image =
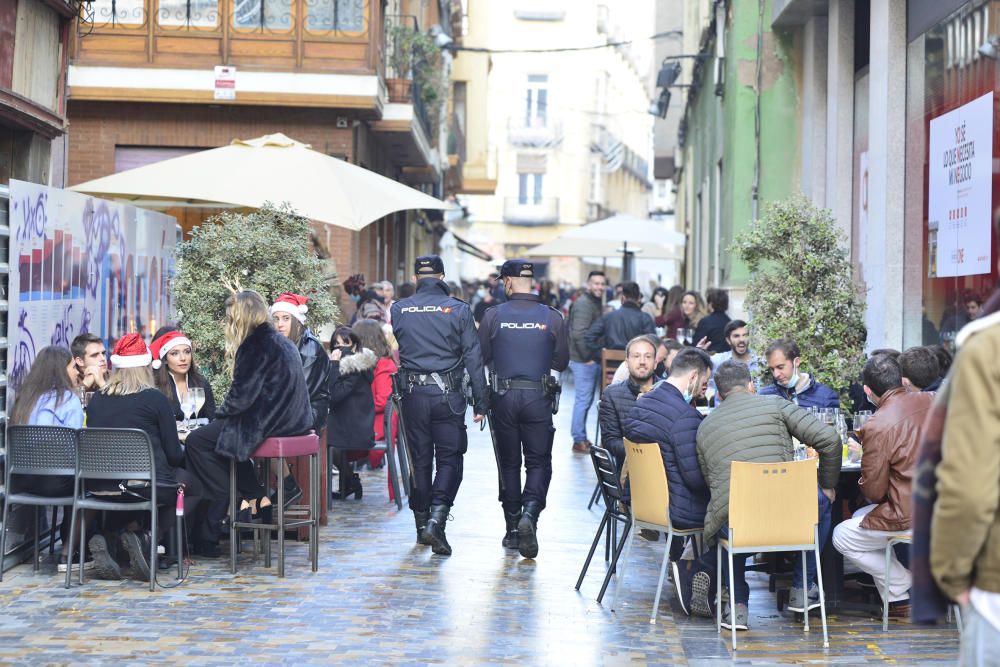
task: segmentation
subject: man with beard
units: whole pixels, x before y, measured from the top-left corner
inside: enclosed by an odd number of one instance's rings
[[[574,452],[584,454],[589,453],[590,447],[586,426],[587,416],[597,389],[600,373],[600,364],[594,361],[592,352],[585,339],[586,331],[601,317],[603,309],[603,299],[607,283],[605,275],[599,271],[592,271],[589,275],[585,288],[571,307],[567,319],[570,344],[570,358],[569,367],[572,373],[575,391],[574,402],[571,424]]]
[[[622,382],[610,385],[603,392],[599,406],[599,421],[603,447],[612,453],[620,470],[624,461],[625,453],[623,440],[624,434],[624,422],[639,396],[653,388],[656,352],[652,341],[649,336],[638,336],[629,341],[626,348],[626,365],[629,376]]]
[[[624,435],[631,441],[638,443],[656,442],[659,446],[668,482],[670,520],[674,527],[680,529],[700,528],[703,524],[710,496],[709,489],[700,469],[697,451],[697,433],[703,418],[700,412],[690,404],[694,399],[703,396],[712,373],[711,358],[705,351],[695,348],[687,348],[678,353],[672,363],[667,379],[637,401],[625,421]],[[676,539],[671,546],[671,559],[675,582],[678,576],[678,562],[683,546],[683,539]],[[685,613],[690,613],[688,607],[684,606]]]
[[[729,351],[717,353],[712,356],[713,370],[718,368],[724,362],[732,360],[742,363],[749,368],[751,376],[755,377],[759,374],[761,359],[749,350],[749,335],[747,322],[736,319],[727,323],[724,330],[725,339],[730,347]],[[713,377],[709,385],[713,394],[717,393]]]

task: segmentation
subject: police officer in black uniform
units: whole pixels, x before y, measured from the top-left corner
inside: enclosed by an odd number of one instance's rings
[[[399,344],[400,366],[398,377],[402,393],[402,415],[406,439],[412,456],[413,483],[408,505],[414,513],[418,543],[431,546],[435,554],[450,555],[452,550],[446,539],[445,525],[463,476],[463,456],[467,450],[467,436],[465,422],[466,398],[463,389],[463,376],[467,370],[472,394],[476,422],[483,421],[488,401],[480,347],[471,310],[465,301],[451,297],[448,285],[443,281],[444,269],[441,258],[434,255],[418,257],[415,263],[416,294],[391,305],[391,318],[394,334]],[[436,475],[431,478],[436,461]]]
[[[492,400],[490,417],[495,436],[501,484],[500,497],[506,522],[506,533],[502,543],[505,548],[517,548],[524,558],[534,558],[538,551],[536,532],[538,516],[544,507],[552,472],[551,457],[554,432],[552,417],[557,399],[555,382],[549,370],[564,371],[569,361],[568,332],[560,312],[542,303],[539,296],[531,292],[534,275],[533,263],[523,260],[509,260],[501,267],[501,278],[508,301],[486,311],[480,325],[479,334],[484,362],[491,367]],[[526,473],[523,492],[521,486],[521,464],[522,448]]]

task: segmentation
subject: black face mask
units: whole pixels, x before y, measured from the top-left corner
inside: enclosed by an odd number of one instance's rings
[[[354,353],[351,346],[337,346],[333,349],[339,350],[343,356],[348,356]]]
[[[665,376],[667,371],[667,367],[663,361],[660,361],[656,366],[654,370],[654,374],[659,377]]]

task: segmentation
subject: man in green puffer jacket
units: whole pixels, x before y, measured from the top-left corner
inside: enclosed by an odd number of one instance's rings
[[[718,535],[726,533],[728,523],[730,472],[732,461],[760,463],[791,461],[794,457],[792,437],[819,451],[819,511],[821,544],[827,540],[830,524],[830,509],[839,475],[842,457],[840,438],[832,427],[821,422],[804,409],[778,396],[758,396],[746,365],[728,360],[716,369],[715,379],[722,404],[705,418],[698,430],[697,448],[700,467],[709,486],[711,495],[705,519],[705,545],[713,548]],[[716,550],[710,547],[690,571],[681,570],[678,592],[682,599],[690,599],[690,605],[684,605],[695,613],[712,616],[709,600],[713,599]],[[734,562],[734,589],[730,598],[736,603],[736,629],[747,630],[749,587],[744,577],[745,558],[737,556]],[[805,605],[800,562],[794,569],[793,589]],[[814,560],[808,559],[809,579],[815,579]],[[730,618],[727,610],[723,617],[723,625],[729,629]]]

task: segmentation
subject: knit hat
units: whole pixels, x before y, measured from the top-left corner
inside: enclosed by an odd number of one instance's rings
[[[114,368],[138,368],[148,366],[152,360],[152,356],[146,344],[138,333],[130,333],[121,337],[116,343],[112,352],[111,363]]]
[[[151,342],[150,351],[153,358],[152,365],[153,369],[159,369],[162,364],[162,360],[170,350],[181,345],[185,345],[192,347],[191,340],[184,334],[180,331],[170,331]]]
[[[285,312],[290,314],[298,320],[301,324],[305,325],[306,319],[305,315],[308,311],[308,307],[306,306],[307,298],[303,296],[291,293],[282,293],[269,308],[269,315],[273,316],[277,312]]]

